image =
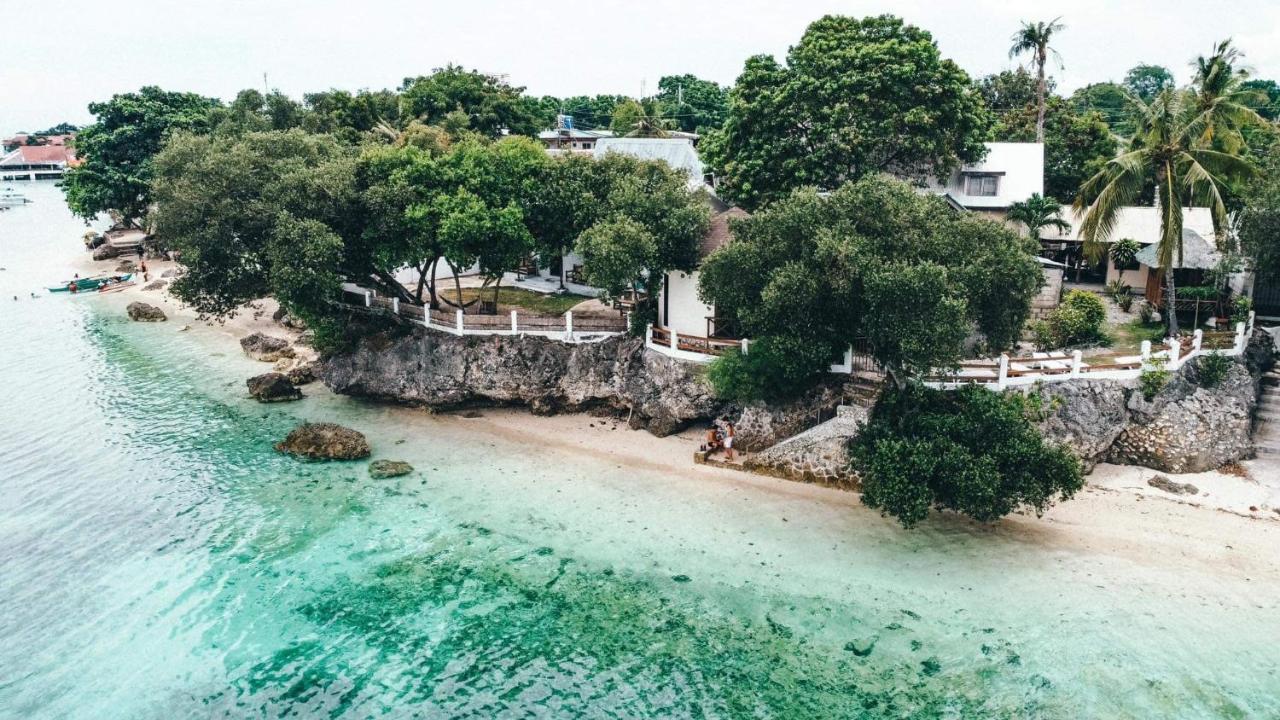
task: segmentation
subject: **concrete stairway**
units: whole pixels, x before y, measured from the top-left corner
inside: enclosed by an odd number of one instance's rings
[[[1254,438],[1256,448],[1259,459],[1280,461],[1280,366],[1276,366],[1262,377],[1262,392],[1257,410],[1257,421]]]

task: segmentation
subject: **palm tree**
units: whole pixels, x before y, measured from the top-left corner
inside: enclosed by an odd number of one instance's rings
[[[1194,90],[1166,90],[1157,95],[1149,106],[1131,93],[1128,97],[1140,121],[1131,149],[1110,161],[1083,185],[1074,206],[1085,215],[1081,229],[1087,252],[1096,255],[1107,242],[1122,208],[1137,201],[1147,185],[1154,184],[1160,216],[1160,233],[1156,256],[1166,284],[1165,311],[1169,337],[1178,334],[1174,269],[1181,260],[1183,247],[1182,206],[1208,206],[1220,237],[1228,222],[1222,191],[1225,183],[1253,175],[1253,166],[1236,152],[1211,148],[1205,140],[1215,122],[1224,117],[1221,104],[1228,101],[1222,97],[1207,99]]]
[[[1013,43],[1008,53],[1011,59],[1025,53],[1031,53],[1033,62],[1037,70],[1037,142],[1044,142],[1044,125],[1046,106],[1046,83],[1045,68],[1051,53],[1061,69],[1062,65],[1061,56],[1049,44],[1055,34],[1065,29],[1065,25],[1059,22],[1059,17],[1047,23],[1041,22],[1032,23],[1024,21],[1021,28],[1012,37]]]
[[[1197,107],[1201,112],[1212,111],[1212,115],[1205,124],[1202,142],[1228,152],[1237,152],[1246,145],[1242,131],[1244,127],[1265,125],[1266,121],[1252,108],[1265,104],[1268,98],[1264,93],[1246,88],[1244,84],[1250,77],[1248,70],[1236,66],[1244,55],[1228,39],[1218,43],[1209,57],[1201,56],[1191,63],[1195,73],[1192,87],[1196,93]]]
[[[1061,217],[1061,206],[1058,201],[1050,197],[1043,197],[1038,193],[1034,193],[1027,200],[1012,202],[1006,215],[1008,219],[1022,223],[1026,228],[1030,238],[1039,241],[1042,230],[1047,227],[1052,227],[1064,232],[1071,231],[1071,225]]]

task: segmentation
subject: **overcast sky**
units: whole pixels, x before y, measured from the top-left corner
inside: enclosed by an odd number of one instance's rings
[[[395,87],[405,76],[422,74],[450,62],[500,75],[538,95],[653,92],[659,76],[686,72],[731,84],[748,56],[763,52],[782,57],[811,21],[827,13],[861,16],[891,11],[932,32],[943,53],[976,76],[1013,66],[1007,55],[1009,39],[1021,19],[1046,20],[1061,15],[1068,27],[1056,44],[1066,65],[1053,73],[1067,92],[1089,82],[1120,78],[1131,65],[1143,62],[1167,65],[1185,82],[1189,60],[1223,37],[1234,37],[1259,77],[1280,78],[1280,2],[1263,0],[1186,1],[1076,0],[1069,2],[990,0],[863,0],[648,0],[541,3],[488,0],[219,0],[63,0],[47,11],[28,3],[6,0],[0,44],[0,132],[42,129],[61,121],[88,123],[87,103],[151,84],[228,99],[243,87],[262,87],[264,71],[271,86],[292,95],[332,87],[348,89]]]

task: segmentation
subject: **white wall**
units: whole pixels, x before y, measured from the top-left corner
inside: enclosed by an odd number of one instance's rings
[[[707,317],[714,315],[714,308],[702,302],[697,295],[698,279],[698,272],[693,273],[671,272],[664,290],[659,297],[660,324],[681,334],[701,337],[707,334]],[[663,317],[664,308],[669,309],[669,317]]]
[[[1137,270],[1119,271],[1113,262],[1108,257],[1106,281],[1109,283],[1117,279],[1121,280],[1130,287],[1135,295],[1144,295],[1150,269],[1140,264]]]
[[[961,170],[954,173],[945,189],[957,202],[966,207],[976,209],[987,208],[991,209],[1006,208],[1014,202],[1026,200],[1033,194],[1044,194],[1044,149],[1041,143],[1017,143],[987,142],[988,154],[982,162],[963,166],[963,171],[1005,173],[999,177],[998,191],[995,196],[966,196],[964,177]]]

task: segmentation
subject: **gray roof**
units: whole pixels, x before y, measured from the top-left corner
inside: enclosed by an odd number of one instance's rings
[[[684,171],[689,178],[688,184],[691,190],[704,186],[704,167],[691,141],[683,138],[638,138],[614,137],[602,138],[596,142],[593,152],[595,157],[599,158],[610,152],[617,152],[648,160],[663,160],[674,169]]]
[[[559,138],[578,139],[592,139],[613,137],[614,133],[610,130],[604,129],[589,129],[574,128],[559,130],[554,129],[541,131],[538,136],[540,140],[551,140]]]
[[[1174,267],[1180,269],[1211,269],[1219,262],[1220,256],[1213,243],[1194,230],[1184,227],[1183,232],[1181,263],[1179,261],[1177,249],[1174,250]],[[1149,267],[1160,267],[1157,258],[1158,243],[1152,243],[1143,248],[1135,257],[1138,262]]]

